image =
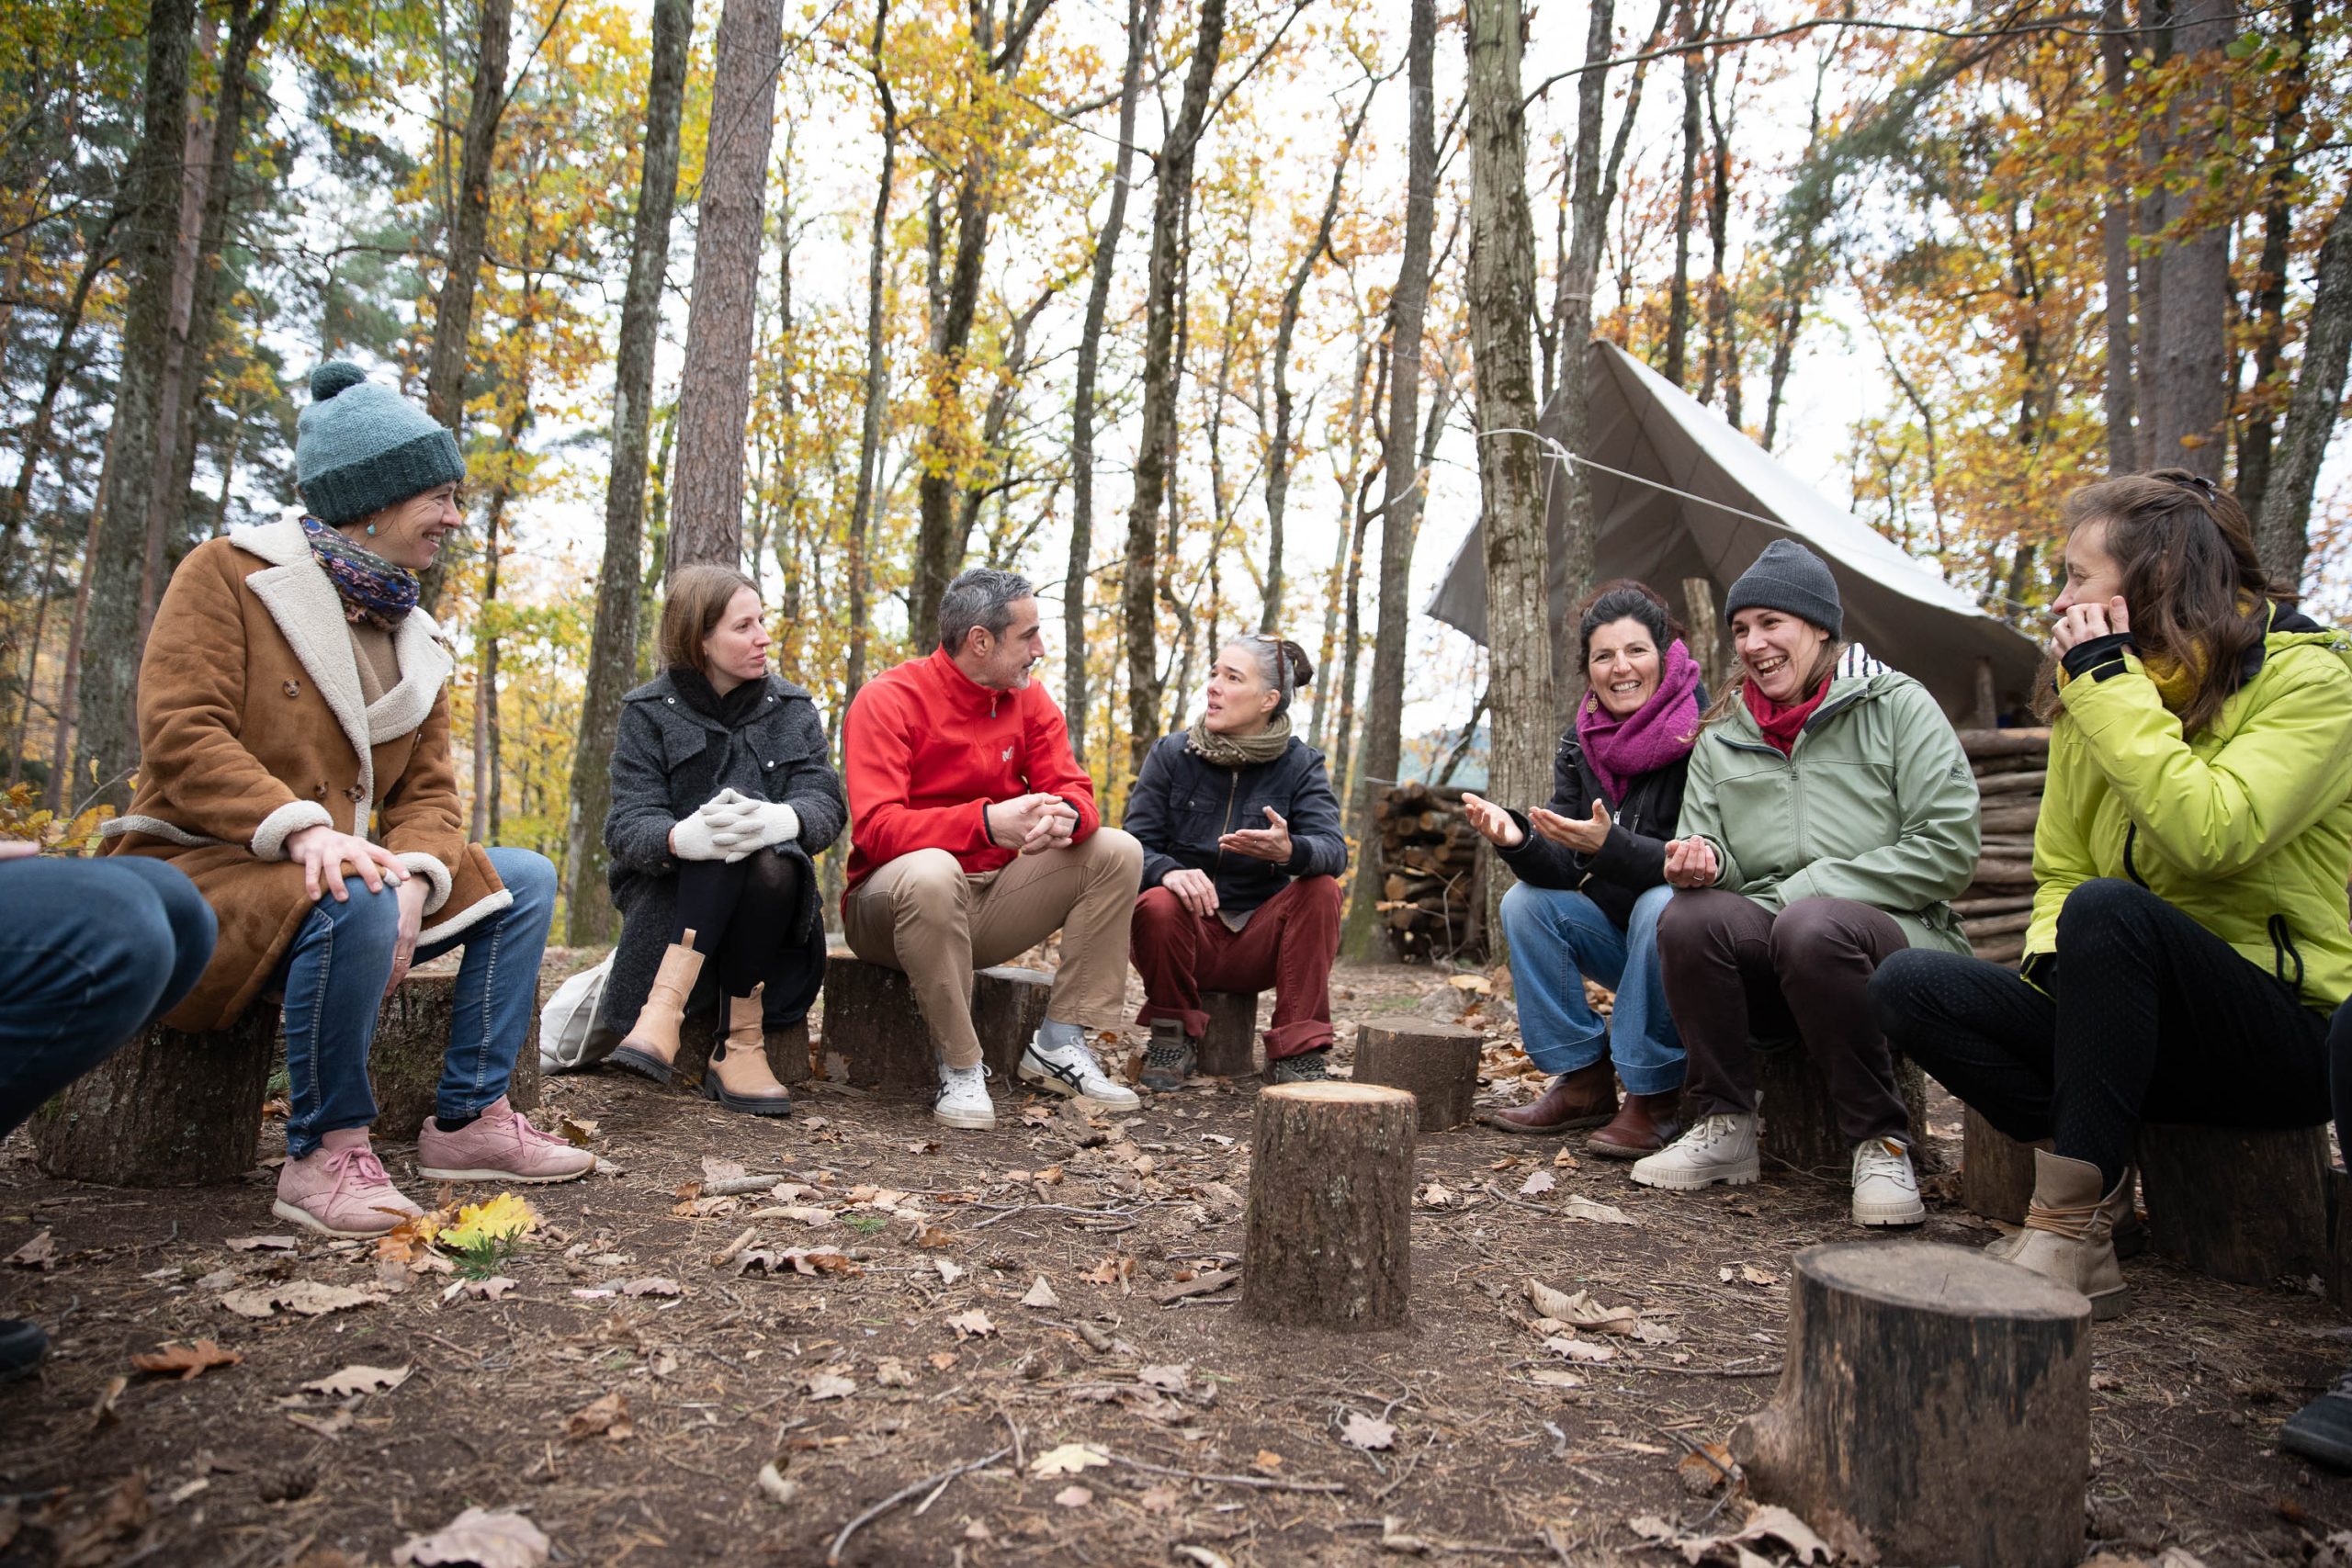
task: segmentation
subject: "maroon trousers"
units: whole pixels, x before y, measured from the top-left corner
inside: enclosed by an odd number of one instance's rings
[[[1206,1031],[1207,1016],[1201,1007],[1201,991],[1258,992],[1271,987],[1276,991],[1272,1025],[1263,1035],[1270,1062],[1330,1045],[1333,1039],[1328,979],[1337,955],[1342,904],[1340,886],[1332,876],[1298,877],[1251,914],[1241,931],[1231,931],[1217,916],[1195,916],[1164,887],[1147,890],[1136,900],[1131,927],[1131,957],[1145,984],[1147,1000],[1136,1021],[1177,1020],[1195,1041]]]

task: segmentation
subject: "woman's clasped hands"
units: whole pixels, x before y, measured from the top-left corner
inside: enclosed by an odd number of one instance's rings
[[[1705,888],[1714,886],[1721,873],[1721,863],[1713,844],[1704,838],[1691,837],[1668,840],[1665,847],[1664,874],[1668,885],[1679,888]]]

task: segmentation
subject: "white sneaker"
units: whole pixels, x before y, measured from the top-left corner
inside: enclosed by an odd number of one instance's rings
[[[1927,1216],[1907,1148],[1893,1139],[1867,1138],[1857,1144],[1852,1157],[1851,1220],[1859,1226],[1906,1226],[1923,1224]]]
[[[1024,1050],[1017,1067],[1018,1078],[1063,1096],[1083,1095],[1113,1111],[1138,1110],[1141,1099],[1130,1089],[1105,1075],[1093,1053],[1083,1043],[1057,1048],[1047,1046],[1037,1037]]]
[[[984,1065],[962,1068],[942,1066],[933,1111],[934,1119],[944,1125],[969,1130],[991,1130],[996,1124],[995,1111],[985,1084],[986,1071]]]
[[[1635,1183],[1670,1190],[1692,1190],[1719,1183],[1741,1186],[1758,1181],[1760,1167],[1758,1147],[1758,1117],[1755,1114],[1716,1113],[1703,1117],[1666,1148],[1634,1162],[1630,1172]]]

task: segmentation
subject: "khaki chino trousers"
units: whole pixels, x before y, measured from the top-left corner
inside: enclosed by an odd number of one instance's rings
[[[937,848],[918,851],[882,864],[848,897],[844,910],[844,935],[857,957],[902,970],[912,983],[922,1013],[950,1067],[970,1067],[983,1061],[969,1007],[975,970],[1006,963],[1061,929],[1064,940],[1046,1011],[1055,1021],[1110,1032],[1124,1026],[1130,918],[1141,877],[1142,852],[1137,840],[1121,829],[1103,828],[1075,845],[1018,856],[998,871],[967,874],[954,855]]]

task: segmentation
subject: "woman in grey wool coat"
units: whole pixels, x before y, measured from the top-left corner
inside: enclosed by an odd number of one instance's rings
[[[812,856],[831,845],[845,825],[846,803],[811,694],[769,672],[763,608],[752,582],[730,568],[700,566],[681,570],[670,585],[658,637],[663,672],[626,695],[611,768],[613,802],[605,826],[612,894],[625,921],[588,1056],[606,1046],[612,1063],[667,1083],[678,1048],[681,1019],[707,968],[727,999],[728,1027],[703,1081],[703,1093],[729,1109],[762,1116],[788,1114],[790,1097],[765,1060],[766,1030],[784,1031],[780,1049],[808,1050],[807,1015],[821,987],[826,950]]]

